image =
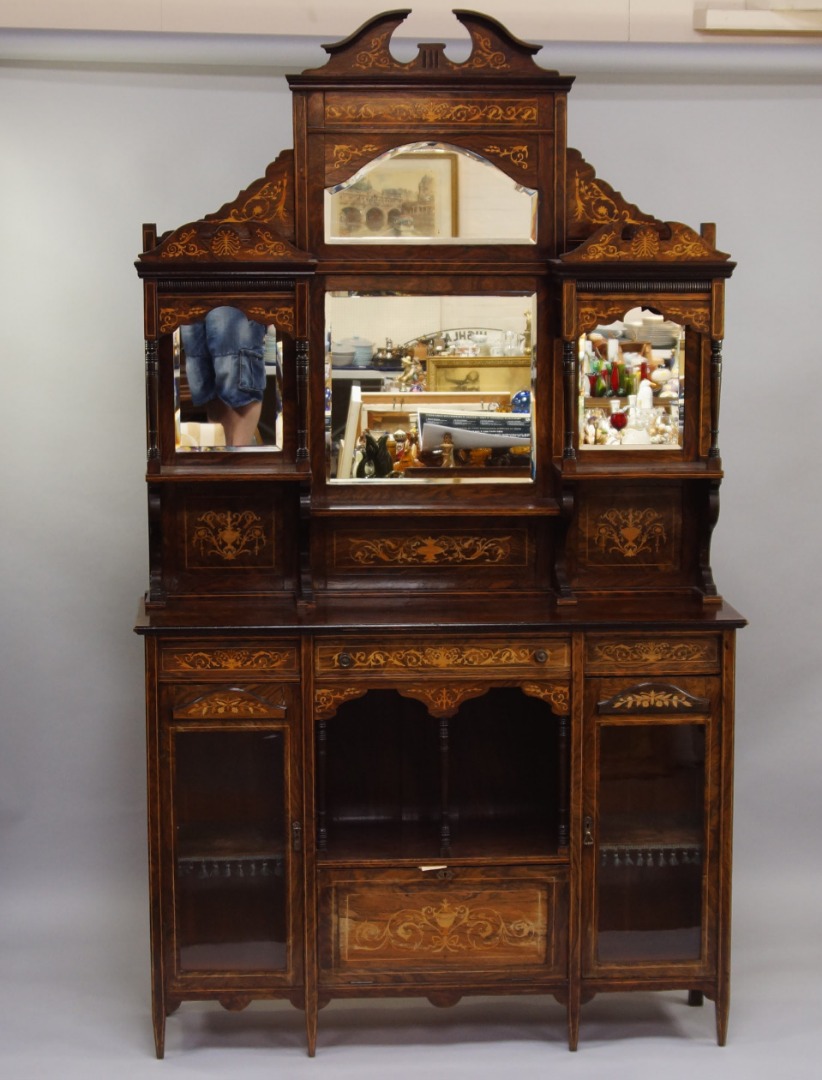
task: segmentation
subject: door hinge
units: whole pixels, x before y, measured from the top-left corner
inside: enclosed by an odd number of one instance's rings
[[[296,821],[291,824],[292,838],[292,850],[295,852],[302,852],[302,827],[300,822]]]

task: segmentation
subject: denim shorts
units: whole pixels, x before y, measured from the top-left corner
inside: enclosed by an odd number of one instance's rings
[[[237,408],[262,400],[266,385],[266,375],[263,357],[266,326],[248,319],[239,309],[229,306],[220,306],[210,311],[202,322],[181,326],[181,338],[185,353],[186,373],[193,403],[198,406],[203,405],[217,397],[230,407]]]

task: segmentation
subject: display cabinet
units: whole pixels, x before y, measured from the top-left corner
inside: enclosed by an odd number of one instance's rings
[[[744,620],[718,595],[709,560],[722,474],[719,439],[724,284],[734,265],[715,245],[714,227],[662,222],[625,200],[566,141],[566,103],[573,80],[537,65],[532,47],[483,14],[454,12],[471,37],[470,56],[455,63],[440,44],[424,43],[411,61],[396,60],[390,37],[409,12],[390,11],[327,50],[325,65],[291,77],[295,145],[220,210],[161,234],[145,225],[137,270],[143,282],[146,348],[149,583],[136,625],[146,642],[153,1011],[157,1055],[164,1054],[166,1018],[187,1000],[213,1000],[237,1010],[257,999],[286,999],[304,1011],[308,1053],[316,1052],[319,1008],[333,997],[415,995],[446,1006],[469,994],[544,994],[566,1012],[569,1046],[576,1049],[584,1001],[614,990],[681,990],[692,1004],[715,1001],[718,1042],[726,1041],[729,993],[734,637]]]

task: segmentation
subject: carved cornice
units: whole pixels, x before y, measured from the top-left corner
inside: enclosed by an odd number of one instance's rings
[[[578,247],[562,255],[561,260],[565,264],[619,262],[652,263],[720,262],[729,260],[729,255],[718,251],[690,227],[678,222],[651,221],[639,224],[616,222],[603,225]]]

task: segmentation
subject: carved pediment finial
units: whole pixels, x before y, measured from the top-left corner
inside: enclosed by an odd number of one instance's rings
[[[323,67],[302,72],[304,76],[341,74],[354,75],[406,74],[411,76],[424,75],[436,70],[486,76],[520,74],[535,74],[541,76],[557,76],[556,71],[548,71],[535,64],[533,57],[543,47],[517,39],[496,20],[483,14],[463,9],[454,9],[455,18],[468,31],[472,46],[471,53],[465,61],[457,63],[446,57],[444,42],[425,42],[418,44],[418,55],[406,63],[397,60],[390,51],[390,43],[395,30],[411,13],[411,9],[397,9],[379,15],[366,22],[355,32],[339,42],[323,45],[330,58]]]

